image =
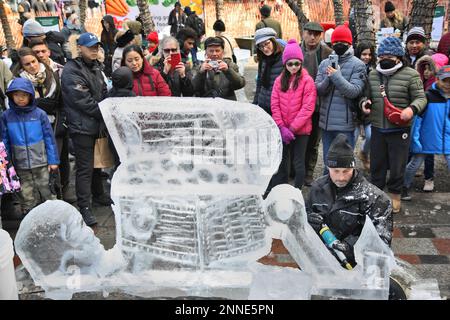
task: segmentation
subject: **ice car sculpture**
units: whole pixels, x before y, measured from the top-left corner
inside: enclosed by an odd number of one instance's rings
[[[281,160],[282,146],[278,128],[269,115],[254,105],[218,99],[188,98],[108,98],[99,105],[122,162],[112,180],[111,192],[116,223],[116,246],[107,252],[75,209],[62,201],[48,201],[32,210],[22,222],[15,241],[18,254],[37,285],[42,286],[50,298],[70,298],[74,292],[91,291],[122,291],[143,297],[171,297],[186,296],[219,297],[234,299],[309,299],[315,296],[363,299],[387,299],[390,273],[395,264],[392,252],[379,238],[371,221],[367,219],[361,236],[355,247],[357,266],[352,272],[342,268],[308,224],[302,193],[289,185],[276,186],[265,201],[261,197]],[[255,261],[269,252],[272,238],[280,238],[301,269],[275,267],[260,264]]]

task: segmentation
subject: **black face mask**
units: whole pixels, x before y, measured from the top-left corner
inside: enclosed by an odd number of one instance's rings
[[[333,45],[333,49],[336,53],[336,54],[340,56],[342,55],[348,50],[349,46],[349,45],[341,43],[336,43],[338,44]]]
[[[395,61],[391,59],[384,59],[379,62],[381,70],[382,69],[389,69],[393,68],[397,64],[396,61]]]

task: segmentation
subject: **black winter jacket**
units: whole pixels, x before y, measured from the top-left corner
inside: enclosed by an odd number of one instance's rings
[[[186,74],[185,78],[181,78],[177,71],[170,72],[168,75],[163,72],[164,68],[163,58],[161,58],[159,62],[153,66],[160,72],[160,73],[168,85],[171,91],[173,96],[181,97],[182,96],[187,97],[191,97],[194,95],[194,91],[191,80],[192,75],[186,66]]]
[[[337,188],[328,175],[323,176],[313,183],[306,204],[306,209],[307,213],[316,212],[323,216],[325,225],[326,223],[338,240],[347,242],[352,247],[358,239],[365,222],[366,216],[370,217],[380,237],[386,244],[390,245],[392,239],[393,225],[392,209],[389,197],[382,191],[370,183],[355,169],[354,176],[347,186],[343,188]]]
[[[66,112],[68,125],[70,134],[83,134],[93,136],[98,136],[99,130],[99,126],[103,120],[98,104],[107,96],[107,89],[101,69],[101,65],[97,60],[90,63],[85,62],[81,57],[68,61],[64,68],[62,76],[62,90],[64,105]]]
[[[254,98],[253,103],[261,107],[265,111],[271,115],[271,95],[274,83],[276,79],[281,73],[283,69],[282,54],[281,52],[274,57],[274,63],[269,65],[268,59],[264,58],[259,62],[258,67],[258,77],[256,85],[256,90]],[[271,68],[267,71],[270,75],[270,82],[269,86],[265,87],[262,83],[262,78],[266,68]]]

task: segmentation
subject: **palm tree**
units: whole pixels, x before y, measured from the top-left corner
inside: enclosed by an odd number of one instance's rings
[[[137,0],[136,2],[139,9],[142,25],[144,32],[145,36],[146,36],[151,32],[155,30],[155,25],[153,20],[152,17],[147,0]]]
[[[85,25],[86,19],[87,1],[88,0],[79,0],[80,19],[80,23],[83,27]]]
[[[433,20],[436,6],[437,6],[438,0],[413,0],[409,19],[408,30],[416,26],[423,27],[427,39],[429,39],[431,33]]]
[[[354,11],[354,17],[356,26],[357,40],[358,42],[362,42],[362,41],[371,43],[373,47],[376,47],[374,27],[373,9],[372,4],[372,0],[359,0],[357,1],[353,0],[352,3]]]
[[[343,4],[343,1],[341,0],[333,0],[334,10],[335,20],[336,26],[344,24]]]
[[[286,0],[287,3],[291,10],[293,11],[297,18],[298,22],[298,27],[300,35],[302,35],[303,25],[309,21],[309,20],[306,16],[303,11],[303,1],[301,0]]]
[[[6,13],[4,6],[4,1],[0,0],[0,17],[2,26],[6,41],[6,44],[8,48],[15,48],[15,42],[13,38],[11,30]]]
[[[216,16],[216,20],[222,19],[222,15],[224,6],[224,0],[215,0]]]

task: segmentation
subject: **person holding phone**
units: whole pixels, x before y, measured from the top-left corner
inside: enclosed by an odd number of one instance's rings
[[[164,38],[161,40],[159,50],[162,54],[161,59],[153,66],[159,71],[171,90],[173,96],[182,97],[180,96],[188,97],[193,96],[194,92],[191,80],[192,76],[190,71],[188,71],[185,65],[181,60],[180,48],[178,40],[174,37],[170,36]]]
[[[356,99],[362,95],[365,85],[367,77],[365,64],[360,60],[354,56],[354,51],[352,45],[352,35],[350,30],[346,25],[341,25],[334,30],[331,39],[333,49],[333,53],[326,59],[321,62],[315,81],[317,92],[320,97],[320,113],[319,126],[322,130],[323,153],[324,163],[327,163],[327,156],[329,147],[334,138],[341,132],[346,135],[351,146],[355,146],[354,132],[355,128],[354,116],[357,109]],[[324,174],[327,174],[328,169],[324,167]]]

